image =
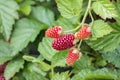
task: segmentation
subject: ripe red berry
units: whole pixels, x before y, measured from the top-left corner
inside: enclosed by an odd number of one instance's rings
[[[74,39],[75,39],[73,34],[67,34],[62,36],[58,38],[57,37],[54,41],[53,39],[52,46],[53,48],[57,50],[64,50],[68,48],[72,48],[70,47],[74,46]]]
[[[81,56],[81,54],[78,49],[74,48],[71,48],[68,53],[67,57],[66,58],[66,62],[68,66],[72,66]]]
[[[7,63],[6,61],[5,64],[4,62],[1,66],[0,64],[0,73],[3,73],[6,67]]]
[[[3,74],[0,74],[0,80],[5,80],[5,78]]]
[[[91,34],[91,29],[88,25],[84,25],[84,27],[82,27],[79,31],[75,33],[75,38],[78,39],[84,39],[88,38]]]
[[[61,36],[63,31],[62,32],[62,27],[60,26],[56,26],[52,28],[49,28],[48,31],[47,29],[45,33],[46,37],[55,38],[57,38]]]

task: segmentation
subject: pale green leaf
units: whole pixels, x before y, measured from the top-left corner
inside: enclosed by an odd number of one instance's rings
[[[39,34],[40,31],[47,28],[47,26],[42,23],[37,21],[33,19],[29,19],[25,18],[20,20],[16,23],[15,28],[15,29],[12,36],[11,41],[11,46],[14,54],[16,54],[24,48],[25,48],[30,41],[33,42],[38,34]]]
[[[109,18],[113,18],[118,17],[117,11],[115,10],[115,6],[108,0],[98,0],[94,2],[92,6],[93,9],[95,13],[102,17],[104,19]]]
[[[4,36],[7,41],[10,37],[11,31],[13,27],[14,22],[15,24],[15,19],[18,19],[18,15],[17,11],[19,8],[17,4],[14,0],[0,0],[0,15],[2,22],[1,20],[2,25],[0,25],[0,31]]]
[[[46,73],[39,69],[36,64],[30,64],[32,63],[28,64],[27,64],[25,68],[24,67],[23,75],[26,79],[27,80],[49,80],[44,77]]]
[[[103,68],[105,69],[100,69],[93,71],[92,71],[88,69],[87,70],[83,70],[74,76],[71,80],[116,80],[117,79],[117,75],[107,69]]]
[[[24,54],[23,58],[28,61],[30,61],[34,63],[38,63],[38,68],[39,66],[41,70],[42,69],[44,71],[48,71],[51,67],[51,66],[43,61],[40,60],[34,57],[25,55]]]
[[[102,53],[103,58],[109,62],[110,63],[111,63],[117,67],[119,67],[120,69],[120,44],[115,50],[108,52],[103,53],[105,52]]]
[[[17,72],[19,72],[20,69],[23,68],[24,60],[23,61],[22,57],[17,56],[16,58],[10,61],[7,65],[5,70],[4,75],[6,79],[6,80],[10,80]]]
[[[82,10],[82,8],[83,0],[56,0],[56,1],[58,8],[58,9],[63,17],[67,18],[71,18],[74,17],[79,16]]]
[[[55,66],[59,66],[64,67],[66,64],[66,58],[68,51],[69,50],[64,50],[66,51],[61,51],[55,54],[52,58],[52,66],[57,67]]]
[[[100,20],[95,20],[97,21],[94,21],[92,28],[92,38],[99,38],[104,36],[105,35],[110,34],[108,33],[112,32],[113,29],[106,23],[104,21]]]
[[[35,4],[35,2],[31,0],[26,0],[20,4],[20,11],[26,15],[29,15],[31,11],[31,5]]]
[[[120,2],[116,2],[118,3],[114,2],[114,4],[116,7],[117,12],[120,13]],[[119,16],[115,18],[117,23],[120,25],[120,14],[117,15]]]
[[[58,73],[57,73],[53,76],[51,80],[69,80],[68,73],[69,72],[65,72],[60,74]]]
[[[34,18],[50,26],[54,21],[55,20],[54,15],[54,14],[50,9],[40,6],[36,6],[38,7],[33,7],[32,9],[32,13],[31,13]]]
[[[58,25],[62,27],[64,31],[65,30],[69,30],[74,29],[75,26],[73,25],[71,21],[65,18],[61,17],[57,19],[52,25],[54,26]]]
[[[9,43],[4,42],[3,40],[0,40],[0,64],[1,64],[13,58],[15,55],[12,54],[11,51]]]
[[[44,37],[42,41],[42,42],[39,43],[38,51],[39,51],[44,58],[50,61],[51,61],[52,57],[58,52],[52,48],[52,41],[53,39],[48,38]]]
[[[24,0],[14,0],[19,3],[23,1]]]
[[[120,25],[117,24],[117,22],[113,23],[109,23],[109,25],[115,30],[113,31],[120,32]]]
[[[111,51],[115,49],[116,49],[120,42],[120,33],[118,32],[113,32],[103,37],[99,38],[96,40],[88,40],[86,41],[88,45],[92,47],[93,49],[102,51],[106,52]]]

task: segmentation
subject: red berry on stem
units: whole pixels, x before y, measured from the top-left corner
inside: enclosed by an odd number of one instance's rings
[[[78,39],[85,39],[89,37],[92,33],[91,32],[91,27],[90,29],[89,25],[85,24],[87,25],[84,25],[84,27],[82,27],[79,31],[75,33],[75,38]]]
[[[55,27],[47,29],[45,33],[46,37],[55,38],[57,38],[61,36],[63,31],[62,32],[62,27],[60,26],[55,26]]]
[[[57,37],[54,41],[53,39],[52,46],[53,48],[57,50],[64,50],[70,48],[74,46],[74,41],[75,39],[73,34],[67,34],[62,36],[58,38]]]
[[[0,80],[5,80],[5,78],[3,74],[0,74]]]
[[[81,56],[81,54],[78,49],[74,48],[71,48],[68,53],[67,57],[66,58],[66,62],[68,66],[72,66]]]
[[[0,73],[3,73],[6,67],[7,63],[6,61],[5,64],[4,62],[1,66],[0,64]]]

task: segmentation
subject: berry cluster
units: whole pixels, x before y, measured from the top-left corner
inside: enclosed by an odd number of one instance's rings
[[[52,38],[56,38],[52,41],[52,47],[56,50],[60,50],[58,51],[62,50],[69,49],[69,50],[68,54],[66,58],[66,63],[68,66],[72,66],[81,56],[82,55],[80,51],[76,47],[77,44],[75,43],[76,39],[83,40],[90,37],[91,35],[91,27],[90,29],[89,24],[88,26],[87,24],[83,26],[79,31],[74,34],[71,33],[67,34],[62,33],[64,32],[61,26],[56,26],[52,28],[49,28],[48,31],[47,29],[45,33],[46,37]]]
[[[1,65],[0,66],[0,80],[5,80],[5,78],[3,74],[7,64],[7,62],[6,62]]]

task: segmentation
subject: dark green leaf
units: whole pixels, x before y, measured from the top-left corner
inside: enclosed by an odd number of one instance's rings
[[[120,44],[115,50],[108,52],[104,53],[104,51],[102,54],[103,58],[109,62],[115,65],[115,66],[120,68]]]

